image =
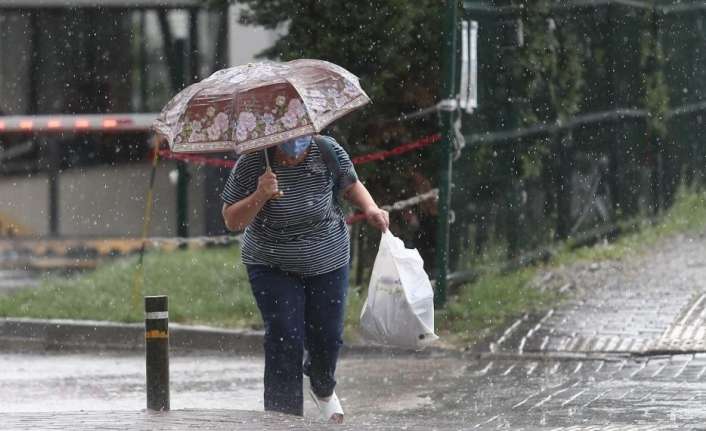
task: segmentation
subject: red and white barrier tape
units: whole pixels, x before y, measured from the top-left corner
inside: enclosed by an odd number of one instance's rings
[[[395,155],[399,155],[422,148],[437,142],[441,139],[441,134],[433,134],[412,142],[401,145],[389,150],[372,153],[356,157],[351,160],[355,164],[362,164],[385,159]],[[168,150],[159,150],[159,156],[164,159],[183,161],[189,163],[227,168],[232,168],[235,164],[235,160],[225,160],[191,154],[184,154],[174,153]],[[408,199],[395,202],[389,205],[380,207],[387,211],[398,211],[413,206],[430,199],[438,199],[438,189],[433,189],[428,192]],[[221,243],[234,239],[230,236],[223,236],[219,237],[200,237],[169,239],[151,238],[147,241],[157,242],[177,241],[177,245],[193,243]],[[356,213],[346,217],[346,223],[350,225],[365,220],[365,215],[361,213]]]
[[[368,154],[352,158],[352,162],[355,164],[362,164],[385,159],[395,155],[399,155],[425,147],[441,140],[441,134],[434,134],[422,138],[415,141],[398,146],[390,150],[382,151]]]
[[[413,206],[417,205],[421,202],[432,199],[438,200],[438,189],[433,189],[428,192],[418,195],[408,199],[395,202],[389,205],[385,205],[380,208],[390,212],[397,211]],[[362,213],[356,213],[346,218],[346,223],[350,225],[360,221],[365,220],[365,215]]]

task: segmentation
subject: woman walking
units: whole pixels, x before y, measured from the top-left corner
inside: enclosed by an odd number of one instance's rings
[[[263,151],[247,154],[241,157],[231,172],[222,194],[224,222],[229,229],[235,231],[245,230],[242,241],[242,260],[247,269],[252,291],[265,325],[265,342],[264,409],[303,416],[302,374],[307,374],[310,379],[312,397],[326,420],[339,423],[343,421],[343,411],[334,390],[336,383],[334,376],[339,352],[341,346],[350,257],[348,232],[338,198],[339,194],[363,211],[368,222],[382,231],[386,231],[389,225],[388,213],[377,206],[367,190],[359,181],[349,156],[332,138],[321,136],[305,136]]]

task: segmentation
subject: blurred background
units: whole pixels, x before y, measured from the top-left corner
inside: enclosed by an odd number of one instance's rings
[[[439,142],[357,167],[379,204],[389,204],[438,189],[448,191],[449,207],[428,200],[392,213],[393,230],[421,252],[430,275],[436,274],[437,249],[450,249],[443,273],[462,281],[474,278],[478,268],[542,260],[557,243],[588,244],[623,233],[669,209],[681,189],[698,189],[703,183],[705,149],[702,143],[706,77],[704,51],[706,6],[703,1],[509,0],[459,2],[452,18],[439,1],[372,0],[363,4],[330,1],[260,0],[222,1],[0,0],[0,170],[0,236],[7,238],[136,238],[142,233],[153,143],[149,124],[175,92],[221,68],[245,63],[259,57],[279,59],[319,58],[340,64],[359,76],[374,103],[370,107],[343,120],[329,130],[354,157],[395,148],[441,132],[448,147]],[[229,170],[221,166],[162,159],[157,166],[151,235],[167,237],[215,236],[224,234],[218,195]],[[361,223],[352,225],[355,283],[364,283],[377,248],[377,238]],[[438,104],[449,90],[459,104],[447,109]],[[440,219],[449,225],[449,236],[437,225]],[[232,160],[232,154],[220,154],[213,159]]]
[[[140,236],[145,194],[148,186],[152,118],[177,90],[228,65],[245,63],[274,42],[277,31],[237,24],[239,6],[212,8],[200,1],[14,1],[0,3],[0,114],[7,116],[23,116],[15,121],[17,130],[9,131],[10,123],[0,128],[0,222],[5,233],[36,236]],[[156,187],[156,215],[152,233],[160,236],[217,234],[223,232],[217,195],[224,173],[218,170],[189,168],[166,161],[160,164]],[[177,226],[177,199],[183,213],[181,223]],[[98,117],[87,117],[81,114],[103,114]],[[183,189],[178,197],[177,182]]]

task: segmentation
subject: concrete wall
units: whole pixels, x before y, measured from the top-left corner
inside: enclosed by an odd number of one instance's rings
[[[144,205],[151,167],[144,163],[69,169],[62,173],[59,180],[59,234],[67,236],[141,236]],[[77,53],[84,47],[77,45],[54,50],[52,36],[70,27],[72,15],[60,14],[56,16],[42,15],[40,25],[46,30],[37,36],[45,48],[40,52],[39,65],[45,68],[40,73],[38,109],[41,113],[76,111],[83,101],[74,97],[75,89],[67,90],[65,86],[74,84],[85,60]],[[3,12],[0,16],[0,107],[7,114],[26,114],[29,110],[29,59],[31,54],[29,20],[25,14]],[[49,203],[47,174],[10,177],[0,175],[0,224],[17,223],[33,235],[49,235]],[[227,170],[206,172],[205,168],[190,166],[189,214],[190,236],[204,235],[208,227],[209,232],[218,233],[223,224],[217,219],[220,202],[218,196],[219,178],[227,174]],[[175,168],[174,163],[160,162],[157,178],[151,236],[173,236],[176,229],[176,188],[169,180],[169,172]],[[271,45],[279,32],[235,24],[229,35],[229,64],[234,65],[253,61],[255,55]],[[122,62],[113,57],[105,61],[96,58],[96,72],[110,83],[119,83],[121,76],[128,76],[128,62]],[[218,17],[209,15],[200,22],[205,27],[201,33],[205,68],[209,69],[215,55],[215,43],[209,39],[215,36],[207,31]],[[124,86],[110,89],[110,105],[99,110],[128,111],[128,99],[131,92],[127,82]],[[152,13],[147,18],[148,55],[162,42]],[[106,37],[127,48],[131,45],[118,24],[111,24]],[[236,22],[241,6],[232,6],[229,13],[230,22]],[[210,220],[206,219],[205,206],[210,206]],[[208,187],[205,181],[207,174],[211,177]]]
[[[0,110],[8,114],[17,114],[26,112],[29,108],[28,102],[30,39],[25,35],[29,34],[29,19],[19,14],[0,14]]]
[[[12,225],[18,226],[20,234],[48,233],[49,229],[48,204],[48,179],[46,175],[36,175],[38,176],[10,177],[0,179],[0,223],[6,228]]]
[[[244,6],[239,5],[229,7],[229,23],[235,23],[231,25],[229,33],[229,62],[230,66],[242,65],[255,60],[255,56],[271,46],[272,46],[279,36],[280,31],[269,30],[258,26],[245,26],[238,23],[239,16]]]
[[[142,232],[142,222],[151,166],[146,163],[115,166],[104,166],[81,169],[72,169],[61,174],[59,178],[59,235],[71,237],[119,236],[138,237]],[[44,236],[49,234],[48,208],[49,204],[47,175],[40,175],[35,177],[6,177],[0,179],[0,221],[17,223],[34,235]],[[172,162],[161,162],[157,170],[150,236],[174,236],[176,229],[176,188],[169,178],[169,172],[176,168]],[[190,236],[197,236],[205,233],[203,169],[190,166],[189,210]],[[217,195],[208,198],[218,199]]]

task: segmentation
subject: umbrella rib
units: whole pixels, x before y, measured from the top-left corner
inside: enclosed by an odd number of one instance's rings
[[[308,63],[306,67],[309,67],[328,72],[332,72],[332,69],[342,77],[347,80],[354,80],[353,82],[359,84],[359,79],[357,76],[346,69],[334,63],[329,62],[324,60],[319,60],[315,63]]]
[[[309,107],[303,97],[301,97],[301,92],[299,87],[291,80],[285,76],[281,76],[285,81],[291,85],[300,96],[305,109],[313,128],[317,134],[320,131],[315,121],[315,117],[312,114]]]
[[[330,72],[333,68],[340,77],[356,85],[360,91],[362,93],[348,102],[343,106],[353,105],[353,107],[346,109],[347,113],[355,109],[356,107],[364,105],[365,103],[360,104],[356,103],[362,97],[370,103],[370,99],[360,85],[358,77],[353,74],[349,71],[334,63],[321,60],[318,61],[322,64],[312,63],[308,63],[306,67],[309,67],[327,72]],[[314,128],[317,133],[321,131],[313,119],[315,118],[310,111],[308,106],[302,97],[303,104]],[[297,93],[301,94],[297,85],[284,75],[281,75],[288,83],[294,87]],[[289,63],[301,61],[302,60],[295,60]]]

